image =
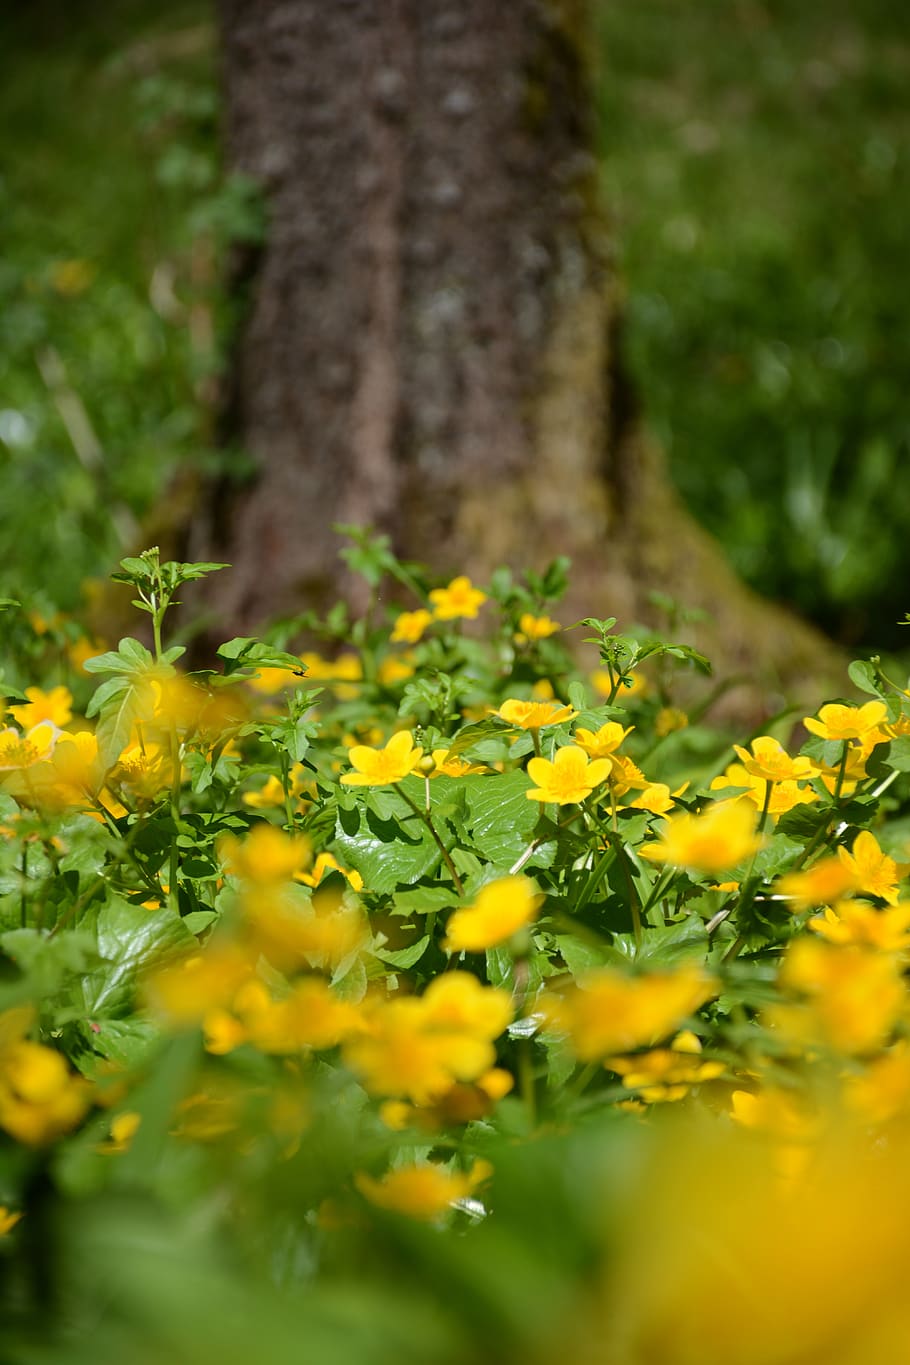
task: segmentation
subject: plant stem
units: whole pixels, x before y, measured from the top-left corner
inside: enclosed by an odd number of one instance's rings
[[[401,795],[411,809],[426,826],[436,844],[451,875],[456,889],[460,898],[464,897],[465,893],[463,884],[448,850],[437,831],[430,812],[422,810],[399,785],[398,789]]]

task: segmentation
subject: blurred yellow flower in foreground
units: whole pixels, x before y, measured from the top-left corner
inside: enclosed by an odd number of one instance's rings
[[[308,839],[300,836],[291,836],[264,821],[253,826],[244,839],[226,835],[219,843],[219,852],[229,873],[245,881],[262,884],[284,882],[308,867],[311,859],[311,846]]]
[[[18,1007],[0,1014],[0,1127],[19,1141],[30,1146],[37,1146],[53,1140],[72,1129],[83,1117],[90,1103],[90,1084],[71,1072],[63,1055],[55,1050],[30,1040],[26,1036],[33,1023],[34,1011],[29,1007]]]
[[[905,1278],[910,1251],[910,1157],[906,1133],[882,1149],[857,1124],[831,1122],[828,1136],[811,1146],[811,1159],[797,1172],[781,1176],[778,1141],[755,1132],[688,1119],[662,1128],[621,1193],[619,1221],[612,1219],[599,1287],[577,1305],[568,1341],[564,1318],[549,1361],[570,1359],[577,1365],[813,1365],[895,1365],[910,1358],[910,1323]]]
[[[573,987],[564,992],[547,992],[540,997],[539,1006],[546,1028],[567,1034],[576,1056],[582,1062],[601,1061],[615,1053],[653,1044],[669,1035],[718,990],[716,982],[698,965],[687,964],[673,971],[644,973],[633,976],[613,968],[601,968],[584,973]]]
[[[23,1216],[22,1212],[13,1211],[9,1209],[4,1205],[0,1205],[0,1237],[6,1237],[12,1229],[20,1221]]]
[[[756,852],[764,841],[755,831],[755,811],[749,803],[733,800],[714,803],[699,814],[681,813],[670,818],[660,840],[643,846],[640,855],[651,860],[714,874],[733,867]]]
[[[528,878],[521,876],[508,876],[489,883],[481,889],[472,905],[455,911],[448,921],[446,937],[442,945],[447,952],[478,952],[505,942],[533,920],[543,899]]]
[[[438,1164],[423,1163],[399,1166],[378,1179],[359,1171],[355,1176],[355,1185],[369,1201],[378,1207],[414,1218],[432,1221],[444,1214],[457,1200],[468,1198],[492,1173],[493,1168],[488,1161],[476,1160],[468,1173],[446,1170]]]

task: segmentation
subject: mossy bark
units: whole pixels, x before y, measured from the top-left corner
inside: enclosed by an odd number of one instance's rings
[[[211,586],[220,629],[246,632],[272,615],[358,591],[340,570],[333,522],[369,523],[389,532],[399,553],[482,578],[496,563],[535,568],[557,553],[571,553],[576,567],[570,612],[646,619],[649,589],[658,588],[712,616],[698,638],[723,669],[747,670],[765,689],[775,678],[783,688],[833,665],[821,637],[747,593],[671,492],[658,454],[645,438],[621,363],[621,337],[609,226],[598,196],[588,10],[580,0],[260,0],[221,0],[229,164],[260,182],[270,215],[266,244],[237,265],[250,301],[222,409],[223,438],[246,446],[256,473],[242,488],[224,481],[204,499],[184,547],[187,556],[230,560],[235,568]]]

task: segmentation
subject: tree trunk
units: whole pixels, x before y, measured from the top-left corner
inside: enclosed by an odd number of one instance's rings
[[[192,525],[187,553],[235,564],[212,588],[212,605],[228,626],[245,632],[271,616],[357,592],[340,568],[333,522],[366,523],[389,532],[397,551],[440,570],[484,577],[497,563],[536,568],[558,553],[571,553],[574,563],[572,612],[642,619],[652,587],[712,613],[716,625],[698,641],[722,650],[722,666],[755,670],[757,659],[778,655],[784,682],[827,658],[819,636],[747,594],[669,489],[658,453],[645,440],[618,355],[617,292],[606,222],[598,197],[590,55],[594,49],[581,0],[221,0],[228,165],[257,179],[266,197],[269,227],[264,247],[238,263],[237,285],[249,298],[223,411],[224,434],[251,454],[256,474],[243,486],[222,482]]]

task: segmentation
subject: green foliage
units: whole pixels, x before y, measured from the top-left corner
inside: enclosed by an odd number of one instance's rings
[[[894,1248],[874,1230],[888,1208],[907,1226],[906,1095],[908,904],[899,902],[910,819],[910,702],[876,660],[854,662],[850,676],[872,701],[823,705],[794,757],[769,734],[737,748],[705,723],[710,697],[687,718],[678,703],[707,668],[700,654],[615,619],[585,618],[606,667],[582,676],[549,616],[567,569],[521,578],[505,571],[461,599],[479,623],[469,638],[418,565],[399,566],[383,538],[357,531],[353,554],[373,592],[365,619],[315,622],[342,656],[295,655],[289,622],[269,642],[238,636],[218,650],[220,669],[184,675],[164,637],[173,593],[220,565],[163,563],[155,549],[120,564],[156,634],[153,651],[129,636],[84,663],[96,689],[79,718],[59,674],[22,673],[27,699],[0,732],[0,1270],[6,1361],[120,1361],[294,1361],[375,1362],[556,1359],[625,1333],[617,1302],[645,1343],[623,1358],[674,1365],[731,1350],[711,1311],[716,1284],[697,1256],[684,1300],[676,1293],[691,1229],[733,1263],[724,1293],[771,1294],[782,1217],[794,1217],[787,1254],[806,1283],[781,1329],[741,1312],[744,1349],[785,1365],[825,1248],[862,1245],[864,1262]],[[398,640],[391,584],[438,607]],[[652,1257],[668,1240],[672,1251],[638,1308],[626,1282],[642,1280],[641,1225]],[[863,1315],[847,1324],[872,1365],[903,1358],[892,1337],[870,1355]],[[797,1137],[811,1159],[806,1186],[778,1167]],[[730,1117],[768,1131],[765,1139],[732,1138]],[[693,757],[720,774],[713,783],[684,765]]]
[[[908,458],[906,402],[908,284],[903,266],[910,126],[904,94],[907,47],[902,7],[888,2],[858,6],[843,0],[735,5],[718,0],[686,5],[670,0],[641,0],[633,6],[598,6],[602,53],[601,84],[603,175],[628,295],[625,342],[647,416],[669,452],[673,475],[691,507],[749,582],[768,595],[791,604],[846,640],[903,648],[892,623],[903,610],[910,526],[907,501],[896,496]]]

